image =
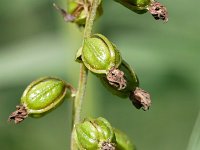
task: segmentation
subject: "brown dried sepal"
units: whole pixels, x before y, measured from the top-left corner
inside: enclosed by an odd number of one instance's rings
[[[67,13],[65,10],[54,3],[53,4],[53,5],[60,13],[63,17],[64,19],[64,21],[69,22],[73,22],[76,18],[78,15],[79,13],[80,15],[80,9],[78,6],[79,9],[75,9],[78,11],[76,11],[72,14]]]
[[[138,87],[130,94],[130,95],[129,97],[135,107],[138,109],[142,108],[144,111],[148,110],[151,105],[151,103],[150,94],[142,89]]]
[[[15,111],[9,116],[8,121],[10,121],[14,120],[15,124],[17,124],[24,120],[24,119],[28,117],[28,115],[26,107],[22,105],[18,105],[16,106],[17,110]]]
[[[116,147],[115,149],[116,145],[113,143],[107,142],[103,142],[101,145],[101,150],[116,150]]]
[[[109,71],[107,75],[107,79],[109,82],[109,84],[118,88],[118,90],[122,90],[122,89],[126,88],[126,81],[124,77],[124,72],[119,70],[120,69],[118,69],[114,67],[112,67]]]
[[[168,12],[165,6],[164,7],[161,3],[154,1],[152,3],[151,1],[150,7],[149,5],[148,10],[156,20],[159,20],[160,19],[164,21],[165,22],[169,21],[168,20]]]

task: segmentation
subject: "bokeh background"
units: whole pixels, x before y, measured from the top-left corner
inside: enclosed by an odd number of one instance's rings
[[[102,116],[108,119],[112,125],[127,133],[134,142],[139,150],[186,150],[198,113],[200,106],[200,36],[200,22],[199,18],[200,10],[196,7],[200,5],[200,1],[164,0],[160,1],[167,6],[169,13],[169,21],[166,25],[161,21],[155,21],[150,14],[139,15],[134,13],[122,6],[110,0],[104,0],[104,15],[95,23],[95,31],[106,35],[112,42],[116,44],[121,51],[123,58],[135,69],[140,80],[141,87],[145,89],[151,93],[153,104],[149,111],[136,110],[128,99],[121,99],[113,95],[103,87],[97,78],[93,75],[89,74],[87,90],[84,106],[84,115],[94,117]],[[74,61],[74,57],[77,50],[81,45],[82,37],[81,30],[74,25],[69,23],[65,23],[62,18],[51,5],[54,2],[61,6],[66,7],[66,0],[18,0],[12,1],[1,0],[0,3],[0,149],[5,150],[64,150],[69,149],[69,144],[71,121],[71,112],[72,100],[68,100],[61,106],[57,109],[44,117],[38,119],[28,118],[23,123],[16,125],[7,122],[8,117],[18,103],[25,87],[32,81],[43,76],[56,76],[66,80],[71,83],[76,87],[78,83],[79,64]]]

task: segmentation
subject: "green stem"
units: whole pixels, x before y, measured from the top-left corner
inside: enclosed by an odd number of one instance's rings
[[[83,101],[84,96],[86,88],[87,80],[88,71],[84,64],[81,64],[80,71],[79,83],[75,99],[74,98],[73,107],[72,126],[71,143],[71,150],[78,150],[77,145],[76,147],[75,139],[74,128],[75,124],[79,123],[81,119],[81,112]],[[96,11],[100,2],[100,0],[92,0],[92,5],[89,11],[86,21],[86,25],[84,31],[83,44],[85,38],[90,37],[92,30],[93,25],[96,14]]]
[[[92,30],[93,25],[96,14],[96,12],[101,0],[93,0],[92,3],[92,4],[91,8],[87,17],[86,24],[84,32],[84,38],[90,37]]]
[[[86,88],[87,80],[88,71],[86,67],[85,68],[84,64],[81,63],[80,68],[79,83],[78,88],[75,99],[74,98],[73,105],[73,112],[72,116],[73,114],[72,119],[73,119],[72,122],[73,123],[72,128],[76,123],[80,122],[81,118],[81,110],[84,96]]]

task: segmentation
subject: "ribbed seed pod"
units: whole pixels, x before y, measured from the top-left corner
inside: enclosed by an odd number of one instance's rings
[[[148,10],[148,5],[150,4],[151,0],[114,0],[117,2],[123,5],[129,9],[135,12],[135,13],[142,14],[147,12]]]
[[[124,76],[127,82],[126,87],[124,89],[120,90],[119,90],[114,86],[110,85],[105,75],[99,76],[99,77],[104,86],[115,95],[116,95],[120,97],[125,98],[129,97],[130,93],[137,87],[139,86],[139,81],[136,74],[132,68],[125,62],[125,61],[124,59],[119,67],[120,70],[124,72]]]
[[[156,20],[160,20],[159,19],[164,21],[165,22],[169,21],[168,20],[168,13],[166,7],[164,6],[160,3],[156,1],[152,0],[113,0],[119,3],[136,13],[141,14],[146,13],[148,11]]]
[[[66,95],[70,96],[74,96],[75,92],[75,91],[72,86],[57,78],[51,77],[45,77],[34,81],[26,88],[21,98],[21,102],[19,106],[17,106],[17,110],[10,115],[9,120],[14,120],[16,124],[20,122],[24,119],[29,116],[35,117],[39,117],[42,116],[51,110],[55,108],[60,104],[63,102],[64,98]]]
[[[84,41],[84,45],[82,49],[82,60],[87,68],[91,71],[98,74],[105,74],[113,67],[117,68],[121,63],[121,56],[119,52],[111,42],[104,36],[100,34],[95,34],[89,38],[86,38]]]
[[[119,130],[115,128],[113,129],[115,134],[116,140],[116,150],[136,150],[135,146],[134,145],[126,134]]]
[[[100,117],[96,119],[87,119],[85,120],[81,123],[76,125],[75,128],[75,136],[76,142],[80,150],[106,150],[106,148],[110,148],[110,150],[115,150],[115,138],[112,126],[110,124],[107,120],[101,117]]]
[[[124,78],[124,73],[120,70],[118,68],[121,63],[121,56],[119,52],[113,43],[112,43],[104,36],[100,34],[94,34],[94,35],[84,40],[84,44],[82,48],[78,51],[78,55],[81,55],[81,59],[86,67],[92,72],[97,75],[102,74],[106,75],[107,78],[110,84],[114,86],[120,90],[124,89],[126,86],[126,81]],[[77,60],[81,61],[80,60],[80,56],[77,56]]]
[[[99,77],[104,86],[113,94],[123,98],[125,98],[129,97],[129,98],[134,106],[138,109],[142,108],[144,111],[148,110],[151,105],[151,101],[150,94],[139,87],[139,81],[137,76],[133,69],[132,69],[130,65],[129,65],[123,60],[120,66],[119,67],[120,70],[124,73],[124,77],[126,81],[126,86],[124,89],[120,90],[119,91],[116,87],[109,83],[109,81],[105,75],[99,75]]]
[[[59,7],[55,4],[54,5],[55,8],[60,11],[60,12],[64,18],[65,21],[68,22],[76,23],[79,26],[85,26],[87,16],[88,16],[89,9],[91,8],[92,2],[93,1],[87,0],[88,1],[78,0],[72,0],[68,2],[67,7],[67,11]],[[102,15],[103,11],[101,1],[98,7],[95,19],[99,18]]]

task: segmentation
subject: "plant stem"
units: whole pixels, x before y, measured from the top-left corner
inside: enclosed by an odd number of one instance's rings
[[[73,108],[72,125],[71,143],[71,150],[78,150],[78,149],[75,142],[75,137],[74,130],[75,124],[79,123],[81,119],[81,112],[83,101],[83,100],[85,93],[87,81],[88,69],[83,65],[85,64],[81,64],[80,66],[80,70],[79,83],[77,91],[76,96],[73,103]],[[100,2],[100,0],[91,0],[92,4],[90,9],[88,13],[88,15],[86,21],[86,25],[84,31],[83,44],[85,38],[90,37],[92,30],[93,25],[96,14],[96,11]]]
[[[85,68],[84,64],[81,63],[80,68],[79,83],[78,88],[75,99],[74,98],[73,105],[73,112],[72,116],[73,114],[72,119],[73,119],[72,122],[73,123],[72,126],[73,128],[74,124],[75,124],[79,122],[80,122],[81,118],[81,110],[84,96],[86,88],[87,80],[88,71],[86,67]]]
[[[87,17],[86,24],[84,32],[84,38],[90,37],[92,30],[93,25],[96,14],[97,9],[101,0],[93,0],[92,3],[91,10],[90,8],[89,13]]]

